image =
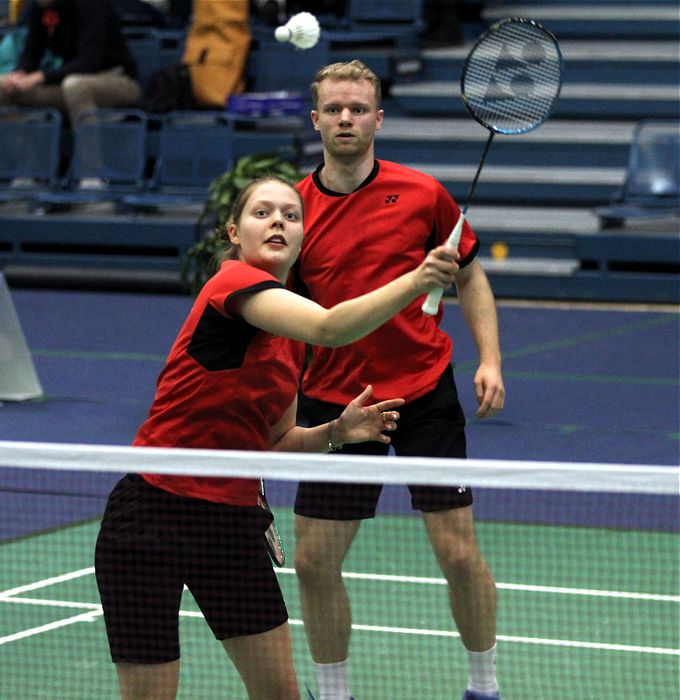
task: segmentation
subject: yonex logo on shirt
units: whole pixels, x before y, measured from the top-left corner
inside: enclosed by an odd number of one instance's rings
[[[396,203],[399,197],[399,195],[388,195],[385,199],[385,204],[391,204]]]

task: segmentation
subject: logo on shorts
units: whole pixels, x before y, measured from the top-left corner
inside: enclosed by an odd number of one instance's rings
[[[397,195],[389,195],[385,197],[385,204],[392,204],[396,203],[399,197],[398,193]]]

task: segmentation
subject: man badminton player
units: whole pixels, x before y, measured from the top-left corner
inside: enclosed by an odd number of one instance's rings
[[[326,307],[371,289],[407,269],[429,248],[446,240],[461,212],[446,190],[430,176],[374,157],[374,136],[383,119],[379,78],[359,60],[322,67],[312,83],[312,122],[323,144],[323,163],[298,185],[306,211],[306,235],[299,261],[299,278],[311,298]],[[369,367],[376,397],[400,396],[406,399],[392,444],[398,455],[462,458],[466,456],[465,421],[458,399],[451,365],[451,339],[439,327],[443,308],[434,316],[424,314],[415,302],[367,337],[343,348],[316,348],[303,380],[303,408],[310,425],[322,424],[339,415],[345,402],[357,394],[365,368]],[[341,565],[364,519],[373,517],[382,486],[301,483],[296,496],[296,568],[299,581],[306,634],[315,665],[320,700],[347,700],[350,696],[347,667],[351,621],[350,602],[342,580]],[[474,531],[470,488],[411,488],[413,508],[421,510],[434,553],[447,581],[452,614],[470,659],[470,677],[464,700],[499,700],[495,663],[496,592],[493,576],[479,550]],[[460,306],[478,349],[480,365],[474,377],[479,419],[493,416],[503,408],[505,398],[495,301],[486,276],[476,257],[479,241],[466,222],[458,248],[460,268],[455,277]],[[388,453],[387,445],[369,442],[341,448],[346,453],[379,455]]]
[[[368,404],[372,390],[365,386],[337,419],[313,428],[296,427],[297,392],[307,343],[334,345],[350,342],[374,330],[410,302],[433,289],[449,286],[458,267],[453,252],[442,247],[430,252],[402,276],[368,294],[328,310],[288,290],[285,285],[303,239],[302,201],[294,186],[271,176],[248,184],[235,200],[231,222],[226,229],[230,245],[218,272],[206,283],[179,333],[160,376],[149,416],[140,428],[133,443],[141,446],[322,452],[335,445],[369,439],[389,443],[387,432],[395,429],[401,398]],[[167,700],[176,696],[179,676],[179,610],[183,587],[188,586],[211,628],[238,670],[251,700],[291,700],[299,698],[285,604],[267,552],[264,535],[273,516],[258,505],[260,480],[146,474],[125,476],[110,494],[97,543],[95,567],[112,658],[115,662],[122,700]]]

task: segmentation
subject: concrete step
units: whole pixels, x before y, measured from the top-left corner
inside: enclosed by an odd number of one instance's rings
[[[606,7],[647,6],[655,7],[658,6],[670,6],[677,7],[677,0],[589,0],[588,6]],[[501,0],[495,4],[511,9],[517,6],[558,6],[562,7],[567,6],[581,6],[584,4],[583,0]],[[474,4],[479,0],[461,0],[463,4],[469,3]]]
[[[680,113],[680,92],[677,85],[631,85],[592,83],[564,84],[551,116],[560,118],[601,119],[677,118]],[[396,107],[405,113],[423,116],[459,116],[467,112],[461,97],[459,81],[449,80],[445,81],[420,81],[392,86],[390,96]]]
[[[474,194],[474,202],[496,203],[559,204],[578,206],[599,206],[612,200],[623,184],[626,172],[626,168],[601,168],[530,166],[490,166],[484,166]],[[441,165],[421,162],[404,164],[431,175],[441,182],[462,206],[466,201],[470,185],[476,170],[476,165]]]
[[[496,236],[513,233],[519,233],[539,235],[570,234],[577,235],[596,234],[599,230],[599,220],[590,207],[563,207],[509,206],[480,205],[470,207],[467,217],[474,230],[483,238],[491,235]]]
[[[680,54],[676,41],[653,40],[649,41],[566,40],[559,43],[565,62],[564,82],[569,84],[582,83],[664,84],[677,86],[680,69]],[[422,52],[423,70],[421,76],[422,80],[458,80],[471,44],[460,47],[432,49],[427,49]]]
[[[510,16],[531,18],[543,24],[559,38],[615,37],[624,38],[674,39],[680,36],[680,28],[677,5],[635,3],[637,4],[615,5],[586,3],[572,4],[536,4],[532,3],[494,6],[485,7],[481,14],[485,21],[492,22]]]
[[[626,167],[635,122],[584,122],[553,119],[531,132],[514,136],[496,135],[487,159],[490,165],[553,165],[589,167]],[[381,129],[376,132],[376,151],[379,157],[394,161],[415,160],[436,163],[477,164],[490,132],[470,118],[420,117],[393,117],[388,110]]]

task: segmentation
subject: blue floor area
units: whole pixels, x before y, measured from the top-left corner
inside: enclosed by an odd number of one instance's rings
[[[457,306],[448,306],[443,326],[455,339],[454,358],[461,401],[470,420],[468,428],[469,457],[478,458],[654,464],[677,466],[680,461],[678,414],[680,399],[678,375],[680,319],[676,312],[553,308],[508,305],[499,307],[507,398],[506,410],[494,420],[474,421],[475,400],[472,381],[476,365],[474,346]],[[0,439],[98,444],[129,444],[147,412],[162,362],[192,302],[188,297],[177,296],[14,289],[11,294],[46,395],[42,400],[0,405]],[[26,476],[17,470],[0,470],[0,512],[25,511],[29,501],[46,519],[37,523],[28,518],[3,518],[0,537],[14,537],[68,520],[97,515],[67,496],[73,489],[73,475],[39,471],[34,479],[36,493],[54,493],[60,508],[40,508],[41,495],[25,496]],[[623,499],[601,505],[610,515],[611,526],[659,527],[677,524],[677,502]],[[510,499],[489,490],[477,493],[477,517],[505,520],[523,517],[549,521],[561,518],[554,507],[554,495],[544,494],[520,514]],[[88,476],[86,485],[76,485],[104,498],[117,476]],[[401,510],[410,508],[403,489],[385,489],[383,510]],[[586,525],[592,508],[587,499],[574,496],[570,517]],[[291,489],[269,490],[274,502],[287,500]]]

